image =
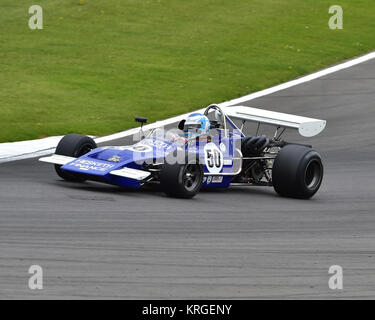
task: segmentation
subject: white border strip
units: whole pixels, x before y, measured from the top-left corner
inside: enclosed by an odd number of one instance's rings
[[[362,56],[311,74],[270,88],[263,90],[235,99],[225,102],[219,104],[220,107],[235,105],[252,100],[305,83],[356,65],[366,62],[375,58],[375,52],[370,53]],[[26,141],[11,143],[6,143],[0,144],[0,159],[0,163],[36,157],[46,155],[53,153],[57,144],[56,139],[52,139],[55,137],[49,137],[51,144],[49,148],[45,148],[45,142],[41,142],[41,140],[35,140],[34,144],[32,147],[35,151],[28,153],[17,154],[20,150],[24,150],[22,146],[26,144],[29,146],[34,142],[30,141]],[[95,139],[96,143],[101,143],[115,140],[127,137],[139,132],[139,128],[134,128],[107,136],[101,137]],[[188,113],[157,122],[144,126],[144,130],[148,130],[168,125],[186,118],[190,114],[194,111]],[[2,146],[6,146],[8,154],[1,156],[4,152],[1,151]],[[205,110],[201,109],[194,112],[202,112]],[[14,156],[9,156],[9,154],[15,154]]]

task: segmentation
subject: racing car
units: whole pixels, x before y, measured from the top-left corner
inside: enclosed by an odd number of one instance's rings
[[[197,112],[180,121],[177,127],[171,129],[155,128],[145,132],[142,126],[148,119],[137,117],[136,121],[141,123],[139,134],[140,139],[131,145],[98,147],[92,137],[76,134],[68,134],[61,139],[53,155],[38,160],[54,164],[58,176],[68,181],[81,182],[88,180],[102,182],[129,188],[139,188],[146,185],[156,184],[169,196],[181,198],[192,198],[203,188],[227,188],[231,186],[271,186],[280,196],[304,199],[311,198],[320,188],[323,177],[323,166],[321,156],[309,145],[284,141],[280,137],[289,129],[297,130],[302,137],[312,137],[323,131],[327,121],[243,106],[235,106],[221,107],[215,104],[208,106],[203,113]],[[245,135],[244,127],[247,122],[255,123],[256,135]],[[261,124],[273,128],[273,136],[260,135],[259,131]]]

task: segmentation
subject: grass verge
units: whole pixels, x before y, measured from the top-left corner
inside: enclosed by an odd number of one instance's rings
[[[375,2],[371,0],[341,0],[336,3],[344,8],[344,30],[330,30],[328,26],[330,1],[318,0],[230,0],[51,0],[40,3],[44,11],[44,30],[32,30],[28,29],[28,8],[35,3],[29,0],[2,0],[0,6],[3,12],[0,23],[0,141],[15,141],[76,132],[85,134],[104,135],[136,126],[133,120],[135,116],[147,116],[150,122],[197,109],[214,102],[226,101],[291,79],[374,49],[375,45]]]

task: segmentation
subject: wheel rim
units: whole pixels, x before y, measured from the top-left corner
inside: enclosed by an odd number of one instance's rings
[[[321,163],[313,158],[308,164],[306,168],[304,182],[305,180],[305,185],[307,189],[311,190],[315,190],[320,184],[322,180],[322,173],[323,169]]]
[[[184,170],[183,175],[183,182],[184,186],[187,191],[193,191],[199,184],[199,183],[201,176],[201,172],[198,166],[196,165],[187,165]]]

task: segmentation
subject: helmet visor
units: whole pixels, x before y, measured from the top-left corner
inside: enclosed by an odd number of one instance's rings
[[[196,131],[196,130],[201,128],[201,124],[199,123],[195,123],[193,124],[185,124],[184,126],[184,130],[185,132],[190,131]]]

